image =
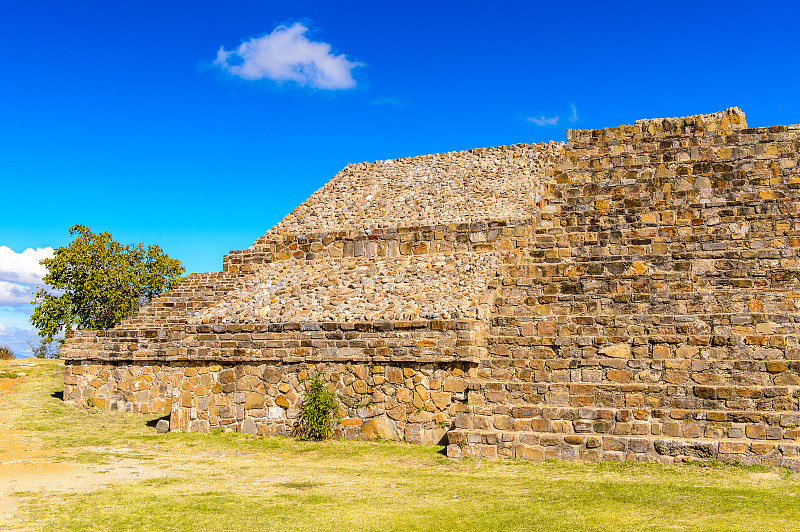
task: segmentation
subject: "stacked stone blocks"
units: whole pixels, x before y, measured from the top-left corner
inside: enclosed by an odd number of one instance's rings
[[[603,130],[567,132],[567,144],[523,145],[349,166],[250,248],[224,257],[223,272],[195,279],[147,306],[139,316],[108,332],[78,332],[65,344],[65,397],[73,402],[134,411],[170,411],[172,429],[207,431],[217,427],[263,435],[291,434],[308,376],[321,372],[340,401],[338,436],[446,443],[449,456],[673,461],[714,459],[800,468],[800,349],[798,342],[799,204],[798,127],[748,128],[740,110],[709,115],[642,122]],[[420,199],[409,207],[408,182],[416,183]],[[442,210],[434,209],[438,190]],[[468,209],[471,190],[476,209]]]

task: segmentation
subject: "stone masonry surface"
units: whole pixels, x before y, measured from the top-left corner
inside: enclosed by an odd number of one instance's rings
[[[367,233],[379,228],[421,226],[444,223],[531,218],[544,198],[547,169],[563,150],[563,144],[553,142],[536,145],[520,145],[480,149],[349,165],[268,232],[264,241],[275,235],[330,231],[354,228]]]
[[[338,437],[446,444],[450,457],[479,457],[638,460],[649,461],[716,460],[800,468],[800,126],[748,128],[742,111],[732,108],[718,114],[648,120],[603,130],[567,130],[567,144],[516,145],[350,165],[248,248],[225,255],[222,272],[193,275],[112,330],[72,332],[63,347],[66,400],[76,405],[139,412],[169,412],[171,430],[207,431],[217,428],[270,436],[291,434],[310,375],[321,374],[338,397]]]
[[[204,310],[192,321],[198,323],[244,321],[253,323],[295,321],[385,321],[392,320],[485,318],[492,301],[490,285],[497,287],[497,274],[500,258],[496,252],[486,253],[453,253],[378,259],[353,258],[334,261],[309,261],[302,264],[280,261],[265,265],[246,284],[241,292],[236,292]]]

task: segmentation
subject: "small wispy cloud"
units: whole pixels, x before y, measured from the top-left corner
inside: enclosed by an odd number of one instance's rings
[[[398,107],[404,106],[406,104],[402,100],[396,97],[378,97],[371,100],[372,105],[386,105]]]
[[[529,117],[527,120],[537,125],[542,126],[549,126],[556,125],[559,120],[559,116],[557,115],[548,118],[543,115],[539,117]]]
[[[569,122],[576,122],[579,118],[577,113],[577,109],[575,104],[571,104],[569,105],[570,109],[570,114],[569,119],[568,117]]]
[[[560,120],[560,116],[556,115],[549,117],[544,115],[528,117],[527,121],[531,122],[539,126],[553,126],[558,124]],[[569,115],[566,117],[569,122],[573,123],[579,120],[576,104],[569,103],[568,105]]]
[[[246,80],[268,79],[279,83],[293,81],[299,85],[328,90],[350,89],[356,86],[356,82],[352,75],[352,70],[363,64],[357,62],[349,61],[344,54],[332,54],[330,43],[310,41],[306,36],[308,29],[304,24],[297,22],[290,26],[280,25],[269,34],[243,42],[236,50],[227,51],[221,46],[214,63],[233,75]]]

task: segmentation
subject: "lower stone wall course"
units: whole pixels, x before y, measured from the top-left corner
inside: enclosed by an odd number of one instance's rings
[[[111,362],[81,361],[65,361],[63,401],[76,406],[85,406],[108,410],[141,413],[168,413],[171,408],[175,379],[180,370],[170,365],[141,363],[131,361],[121,364]]]
[[[448,435],[447,455],[453,458],[469,457],[476,458],[511,458],[537,461],[546,459],[639,461],[665,463],[718,460],[723,462],[750,465],[756,464],[775,467],[785,467],[796,471],[800,470],[798,455],[799,443],[788,444],[733,442],[725,440],[687,440],[675,438],[600,436],[580,436],[544,434],[530,432],[508,433],[465,431],[451,431]]]
[[[185,361],[159,365],[125,361],[98,363],[66,361],[64,399],[72,405],[141,413],[169,413],[171,430],[206,432],[219,428],[240,432],[270,436],[287,436],[292,434],[305,392],[305,379],[320,373],[328,383],[328,388],[336,394],[338,403],[335,437],[349,439],[390,439],[421,443],[439,443],[453,424],[454,414],[467,410],[467,379],[475,375],[475,363],[461,361],[420,363],[417,359],[404,363],[377,364],[372,361],[273,363],[255,361],[238,363]]]
[[[303,362],[290,365],[250,364],[218,364],[187,366],[175,385],[171,416],[171,429],[206,432],[218,428],[240,432],[272,436],[292,434],[304,395],[306,379],[320,373],[327,382],[329,390],[335,392],[338,401],[336,437],[348,439],[391,439],[422,443],[439,443],[452,425],[454,413],[466,407],[465,379],[475,366],[464,362],[445,364],[421,364],[417,362],[399,365],[321,362],[316,364]]]

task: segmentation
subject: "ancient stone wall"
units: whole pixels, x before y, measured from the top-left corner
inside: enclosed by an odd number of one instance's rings
[[[160,327],[186,323],[195,313],[229,293],[237,284],[245,278],[244,273],[230,272],[213,272],[209,273],[194,273],[181,280],[179,284],[168,292],[150,301],[141,308],[136,315],[123,321],[116,329],[138,330],[143,327]]]
[[[109,410],[142,413],[158,413],[171,411],[175,379],[181,374],[181,370],[169,364],[160,364],[149,361],[144,362],[126,361],[122,363],[86,359],[78,360],[66,360],[63,397],[65,401],[77,406],[86,406]]]
[[[561,156],[563,144],[551,142],[533,145],[523,144],[493,148],[487,148],[349,165],[254,243],[258,246],[288,235],[300,235],[355,230],[362,234],[372,234],[380,229],[407,228],[442,224],[482,222],[489,220],[527,220],[538,212],[554,160]]]
[[[513,251],[527,247],[528,238],[532,231],[533,219],[521,220],[495,220],[467,223],[453,223],[428,226],[417,226],[377,229],[367,234],[355,230],[347,231],[314,233],[305,235],[288,235],[275,240],[261,240],[248,249],[231,252],[223,258],[223,270],[233,272],[249,272],[258,270],[261,265],[284,260],[304,262],[323,259],[330,260],[353,258],[375,259],[445,253],[461,253],[497,251]]]
[[[467,381],[463,378],[471,364],[458,362],[444,363],[393,362],[382,364],[326,361],[315,363],[305,361],[281,366],[253,363],[192,365],[185,369],[182,377],[176,384],[176,402],[171,413],[171,428],[207,432],[216,428],[226,428],[240,432],[270,436],[289,436],[296,424],[300,404],[305,392],[305,380],[311,376],[321,375],[329,382],[339,401],[337,436],[348,439],[366,439],[403,440],[416,443],[440,443],[450,427],[451,411],[461,408],[466,411],[466,395]]]
[[[473,411],[456,419],[457,430],[449,432],[450,455],[659,460],[708,459],[798,467],[798,310],[798,145],[797,130],[785,127],[748,129],[733,109],[702,130],[696,118],[648,122],[593,132],[572,132],[548,195],[550,200],[523,263],[507,267],[489,340],[490,359],[481,361],[469,400]]]
[[[424,442],[439,442],[450,423],[450,411],[466,398],[463,378],[486,354],[482,323],[474,321],[417,320],[411,321],[376,322],[187,325],[178,350],[171,355],[155,356],[144,343],[139,362],[128,352],[102,351],[93,344],[107,345],[109,336],[87,331],[77,332],[68,346],[83,346],[81,354],[66,361],[65,399],[75,404],[138,412],[171,412],[171,425],[174,429],[207,431],[220,427],[232,430],[283,436],[291,432],[303,394],[305,377],[321,373],[329,380],[340,401],[340,436],[350,438],[381,436]]]
[[[219,428],[270,435],[291,433],[308,375],[322,373],[340,402],[338,436],[349,438],[389,437],[424,443],[446,441],[449,456],[671,461],[689,459],[761,463],[800,469],[800,344],[800,215],[800,127],[748,128],[741,110],[730,109],[710,115],[652,120],[601,130],[568,130],[567,144],[519,145],[349,166],[249,248],[226,255],[222,273],[195,277],[146,307],[137,317],[110,331],[74,333],[61,352],[66,361],[65,398],[78,403],[135,411],[170,411],[172,429],[205,431]]]

